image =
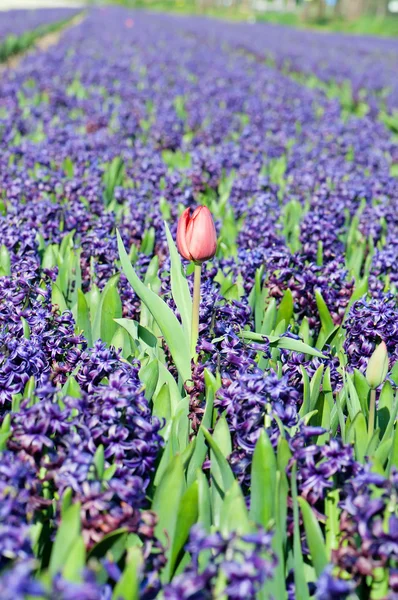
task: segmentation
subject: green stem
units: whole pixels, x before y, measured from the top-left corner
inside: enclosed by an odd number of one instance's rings
[[[369,441],[372,438],[374,430],[375,423],[376,405],[376,390],[372,389],[370,393],[369,413],[368,430],[368,437]]]
[[[191,353],[193,357],[196,355],[196,347],[198,339],[199,323],[200,294],[201,274],[202,264],[195,264],[194,277],[193,303],[192,310],[191,342]]]

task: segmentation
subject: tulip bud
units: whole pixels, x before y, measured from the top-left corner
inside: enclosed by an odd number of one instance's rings
[[[191,217],[189,207],[184,211],[180,217],[177,229],[177,244],[180,254],[186,259],[197,263],[201,263],[212,258],[215,254],[217,245],[217,237],[214,222],[211,214],[208,208],[204,206],[199,206],[194,212]]]
[[[366,373],[366,380],[371,389],[376,389],[385,379],[388,373],[389,361],[387,346],[383,340],[375,349],[368,362]]]

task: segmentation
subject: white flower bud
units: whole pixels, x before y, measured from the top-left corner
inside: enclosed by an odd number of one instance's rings
[[[383,340],[376,348],[369,360],[366,372],[366,379],[369,386],[374,389],[383,383],[387,375],[389,366],[389,360],[387,346]]]

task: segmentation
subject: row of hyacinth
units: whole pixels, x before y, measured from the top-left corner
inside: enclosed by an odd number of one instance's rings
[[[0,45],[6,42],[7,38],[11,37],[16,38],[27,32],[65,20],[77,13],[76,9],[60,8],[46,8],[38,10],[18,10],[2,11],[0,23]]]
[[[55,47],[31,53],[1,76],[0,87],[0,598],[5,599],[151,600],[350,599],[395,598],[398,592],[396,388],[398,349],[396,171],[398,150],[395,136],[379,117],[396,108],[396,42],[301,32],[269,26],[218,23],[207,19],[181,18],[104,7],[88,11],[82,22],[64,31]],[[181,212],[205,204],[214,216],[219,248],[202,269],[198,343],[191,356],[185,351],[187,299],[193,291],[192,265],[179,259],[164,227],[166,221],[175,240]],[[342,96],[349,80],[350,103]],[[151,292],[165,303],[150,303]],[[383,365],[377,357],[380,347],[385,353]]]

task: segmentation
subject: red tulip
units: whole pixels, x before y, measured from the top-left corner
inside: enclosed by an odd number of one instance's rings
[[[217,237],[214,222],[211,214],[208,208],[204,206],[199,206],[194,212],[191,217],[189,207],[181,215],[178,223],[177,234],[177,244],[179,252],[185,259],[200,263],[210,259],[215,255],[217,243]]]

